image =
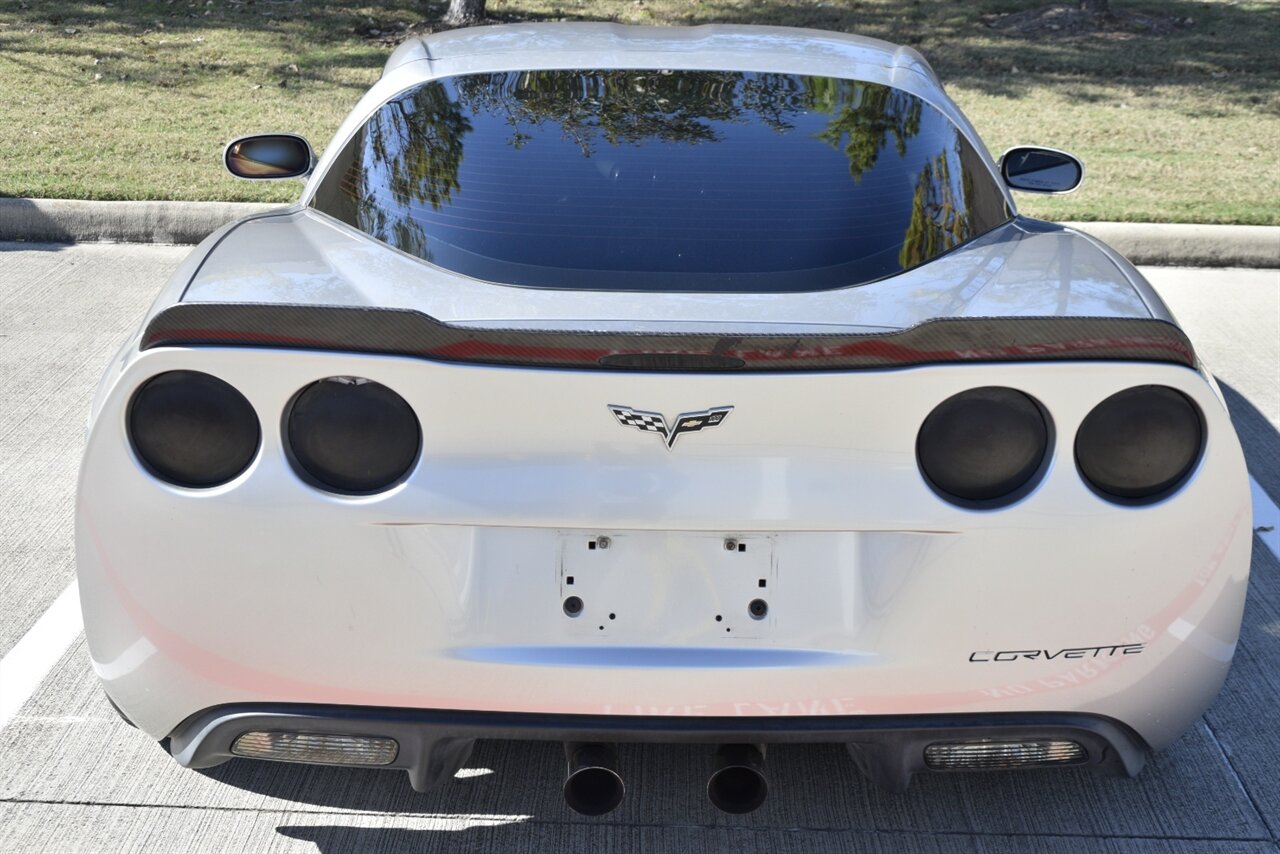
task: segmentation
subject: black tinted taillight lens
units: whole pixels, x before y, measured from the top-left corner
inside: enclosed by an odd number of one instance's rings
[[[205,373],[180,370],[159,374],[142,385],[132,399],[128,413],[128,434],[136,455],[155,476],[176,485],[198,488],[212,487],[229,481],[245,470],[257,452],[261,435],[259,421],[253,408],[243,395],[226,382]]]
[[[928,482],[944,497],[957,503],[998,504],[1016,500],[1030,487],[1045,463],[1050,434],[1049,424],[1039,405],[1024,393],[1005,387],[982,387],[959,393],[943,401],[925,419],[917,437],[917,455],[920,468]]]
[[[297,395],[287,414],[286,427],[290,457],[302,476],[320,488],[344,494],[369,494],[385,490],[403,479],[417,458],[421,440],[419,423],[410,405],[394,391],[376,382],[352,377],[333,377],[311,384]]]
[[[1204,442],[1204,429],[1201,414],[1195,404],[1180,392],[1164,386],[1148,385],[1131,388],[1112,395],[1096,406],[1083,420],[1076,437],[1075,452],[1078,468],[1086,482],[1105,497],[1127,502],[1157,501],[1181,485],[1198,461]]]

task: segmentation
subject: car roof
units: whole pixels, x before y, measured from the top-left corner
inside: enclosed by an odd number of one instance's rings
[[[813,59],[815,68],[827,66],[830,60],[842,61],[849,66],[876,66],[890,72],[898,70],[919,75],[940,88],[938,78],[923,56],[912,48],[858,35],[811,29],[747,25],[703,25],[691,27],[665,27],[579,22],[571,23],[537,23],[464,28],[408,39],[393,52],[384,68],[384,76],[411,62],[446,62],[467,57],[502,55],[511,71],[545,67],[548,60],[565,53],[599,55],[598,67],[627,67],[617,54],[659,53],[688,58],[690,65],[717,66],[730,56],[740,59],[754,58],[760,61],[802,57]]]

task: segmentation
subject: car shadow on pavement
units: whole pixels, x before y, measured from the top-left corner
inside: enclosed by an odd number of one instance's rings
[[[469,772],[493,772],[457,780],[430,795],[415,795],[396,774],[373,788],[373,774],[341,780],[325,774],[327,791],[346,790],[343,806],[382,815],[290,814],[276,831],[283,836],[313,841],[321,851],[430,849],[442,845],[488,848],[509,840],[527,851],[541,834],[558,848],[582,849],[612,832],[613,848],[650,847],[662,830],[787,831],[791,849],[814,850],[814,838],[796,833],[932,833],[1016,837],[1059,837],[1073,851],[1090,837],[1125,839],[1267,840],[1269,831],[1243,799],[1202,724],[1133,780],[1114,780],[1076,771],[921,776],[904,795],[882,792],[859,779],[841,749],[835,746],[787,746],[770,760],[771,798],[751,815],[729,816],[717,812],[704,795],[710,752],[694,747],[651,745],[620,750],[621,769],[628,782],[628,794],[619,810],[600,818],[577,816],[560,798],[559,750],[553,746],[494,742],[482,746]],[[755,843],[762,850],[774,848],[762,840]]]
[[[228,784],[280,799],[277,808],[294,810],[278,833],[314,840],[322,850],[383,850],[382,833],[389,847],[412,825],[423,833],[452,837],[459,828],[524,823],[561,826],[665,826],[850,831],[970,833],[1035,836],[1268,840],[1267,827],[1242,793],[1236,776],[1224,761],[1217,741],[1202,721],[1167,751],[1152,757],[1144,773],[1134,780],[1104,778],[1079,769],[1016,772],[919,775],[905,795],[882,791],[863,780],[839,745],[783,745],[769,751],[770,797],[762,808],[745,816],[720,814],[705,797],[706,778],[711,768],[711,749],[694,745],[621,745],[618,767],[628,786],[620,809],[602,818],[585,818],[570,811],[561,798],[562,753],[558,744],[482,741],[459,778],[429,793],[414,793],[403,773],[296,767],[238,760],[202,773]],[[334,821],[331,809],[379,814]],[[332,828],[302,821],[312,812]],[[353,840],[354,825],[370,837]]]
[[[900,834],[882,833],[870,828],[812,832],[782,827],[772,829],[738,828],[728,825],[701,827],[685,825],[620,825],[616,822],[581,822],[570,826],[518,820],[498,821],[483,819],[454,822],[455,826],[434,830],[417,827],[294,824],[277,827],[277,834],[287,838],[312,843],[320,854],[343,854],[347,852],[522,851],[689,851],[694,850],[807,854],[814,851],[912,851],[921,849]],[[937,837],[927,851],[973,851],[973,843],[968,836]],[[1080,854],[1079,840],[1071,840],[1074,845],[1061,847],[1062,854]]]
[[[1280,504],[1280,433],[1250,401],[1231,386],[1219,380],[1219,385],[1227,404],[1234,425],[1241,442],[1250,473],[1271,497],[1272,501]]]
[[[1280,776],[1275,773],[1275,758],[1280,755],[1280,651],[1280,558],[1255,534],[1250,578],[1244,616],[1232,668],[1224,687],[1203,719],[1251,802],[1267,822],[1273,838],[1280,835]],[[1280,431],[1244,396],[1220,380],[1220,386],[1242,444],[1250,473],[1273,503],[1280,504]]]
[[[539,841],[520,822],[501,829],[484,822],[468,823],[445,832],[408,828],[382,827],[359,827],[336,825],[286,825],[277,828],[277,833],[288,838],[312,843],[320,854],[335,854],[351,852],[426,852],[439,850],[458,851],[518,850],[532,851]],[[600,845],[617,849],[625,848],[611,833],[612,846]]]

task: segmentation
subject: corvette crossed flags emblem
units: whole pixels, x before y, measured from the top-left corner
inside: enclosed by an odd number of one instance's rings
[[[620,424],[646,432],[656,433],[661,437],[669,451],[680,436],[720,425],[735,407],[729,406],[715,407],[701,411],[682,413],[676,417],[673,425],[669,426],[661,413],[636,410],[625,406],[609,404],[608,407]]]

